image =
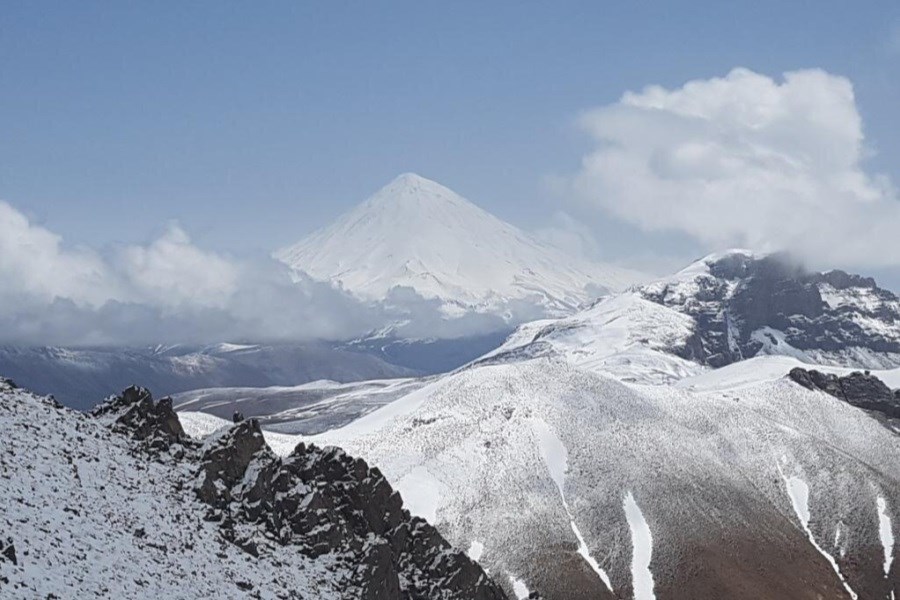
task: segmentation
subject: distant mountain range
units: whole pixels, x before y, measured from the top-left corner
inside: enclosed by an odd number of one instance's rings
[[[316,343],[270,345],[217,344],[204,347],[180,346],[149,348],[118,348],[0,347],[0,373],[41,394],[52,394],[65,404],[78,409],[87,409],[119,390],[137,382],[144,382],[165,395],[204,387],[295,385],[319,379],[327,379],[341,382],[407,376],[423,372],[391,364],[372,354],[344,348],[340,344]]]

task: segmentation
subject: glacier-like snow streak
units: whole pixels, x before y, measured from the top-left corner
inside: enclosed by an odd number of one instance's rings
[[[859,597],[851,588],[841,572],[836,560],[818,544],[809,526],[810,517],[809,500],[809,488],[805,481],[795,476],[786,476],[782,473],[793,508],[810,542],[816,549],[830,564],[848,593],[855,600]]]
[[[886,500],[882,497],[877,497],[877,505],[879,521],[879,535],[884,552],[884,568],[885,576],[889,576],[891,565],[893,560],[894,538],[892,527],[892,522],[887,512],[887,505]]]
[[[653,575],[650,569],[653,542],[651,532],[648,524],[632,493],[628,492],[624,499],[623,506],[631,533],[632,543],[632,581],[634,593],[634,600],[655,600]]]
[[[603,582],[609,590],[613,592],[611,581],[608,575],[591,554],[583,535],[577,525],[568,505],[564,491],[565,474],[568,469],[568,453],[563,443],[544,420],[534,419],[532,426],[538,439],[540,451],[545,464],[560,493],[561,501],[569,519],[571,528],[578,542],[578,552]]]

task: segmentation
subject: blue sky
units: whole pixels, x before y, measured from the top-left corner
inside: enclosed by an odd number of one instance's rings
[[[237,252],[264,252],[298,239],[370,194],[400,172],[413,171],[438,180],[504,218],[527,228],[541,228],[555,211],[565,210],[590,229],[603,255],[615,258],[642,252],[687,255],[703,245],[684,233],[643,234],[639,223],[573,202],[547,181],[576,172],[595,142],[575,123],[584,110],[615,103],[624,92],[653,84],[676,89],[688,80],[720,77],[739,66],[777,79],[786,71],[815,67],[852,80],[866,137],[866,169],[900,181],[900,5],[896,2],[763,2],[741,4],[717,2],[622,3],[454,2],[231,3],[5,2],[0,11],[0,198],[70,242],[97,246],[147,241],[159,235],[175,218],[200,246]],[[896,270],[875,264],[869,271],[885,274],[892,287],[900,287]]]

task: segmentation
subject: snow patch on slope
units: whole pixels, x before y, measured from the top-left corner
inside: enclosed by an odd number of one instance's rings
[[[844,577],[834,557],[819,545],[809,527],[810,516],[809,501],[809,487],[803,479],[795,476],[786,476],[782,471],[782,476],[785,482],[786,488],[796,515],[810,542],[815,548],[830,564],[846,590],[854,600],[859,597],[852,589]]]
[[[559,491],[562,503],[570,522],[571,528],[578,542],[578,552],[603,582],[608,589],[613,592],[612,585],[608,575],[591,554],[583,535],[577,525],[568,505],[564,491],[565,475],[568,469],[568,453],[563,443],[545,421],[536,418],[531,424],[538,439],[540,452],[549,472]]]
[[[891,519],[887,512],[887,501],[882,497],[877,497],[877,506],[879,521],[879,536],[884,552],[884,568],[885,576],[889,575],[893,558],[894,538]]]
[[[470,545],[468,551],[467,549],[467,554],[469,558],[475,561],[479,561],[484,551],[484,545],[480,542],[473,540]]]
[[[654,581],[650,566],[652,556],[653,538],[648,524],[632,493],[628,492],[623,501],[623,506],[631,533],[632,545],[632,567],[631,567],[633,586],[635,600],[655,600]]]
[[[510,574],[509,579],[513,587],[513,591],[517,599],[518,600],[523,600],[527,599],[530,594],[530,591],[526,585],[523,580],[517,578],[511,575]]]
[[[442,499],[445,493],[443,484],[425,467],[418,467],[397,482],[396,487],[404,491],[403,495],[407,508],[411,514],[419,516],[433,524],[437,522],[438,510],[442,503]]]

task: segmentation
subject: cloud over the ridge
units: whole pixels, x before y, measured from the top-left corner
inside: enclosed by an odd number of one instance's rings
[[[787,72],[781,82],[739,67],[722,78],[692,81],[673,91],[652,85],[637,93],[625,93],[617,103],[588,111],[580,123],[598,141],[598,148],[583,159],[581,168],[569,181],[578,197],[648,231],[681,231],[712,249],[738,245],[764,251],[789,250],[820,265],[873,267],[900,264],[900,201],[888,178],[867,174],[862,165],[866,152],[862,123],[850,81],[817,69]]]

